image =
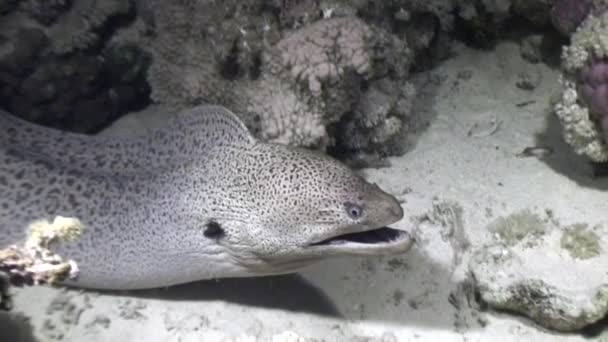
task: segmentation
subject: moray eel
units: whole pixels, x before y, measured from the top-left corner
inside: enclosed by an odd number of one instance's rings
[[[61,216],[79,219],[85,226],[77,241],[53,243],[53,251],[76,262],[79,268],[78,277],[65,283],[69,286],[98,289],[140,289],[162,287],[205,279],[260,276],[291,273],[326,257],[345,255],[374,255],[402,253],[411,248],[414,240],[408,232],[385,227],[402,219],[404,212],[397,200],[374,184],[369,183],[343,164],[323,154],[305,149],[257,141],[235,114],[220,106],[204,105],[178,113],[165,127],[138,137],[111,138],[65,132],[32,124],[0,111],[0,248],[21,241],[26,236],[25,227],[33,221]]]

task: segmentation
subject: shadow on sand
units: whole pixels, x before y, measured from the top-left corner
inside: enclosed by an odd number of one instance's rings
[[[13,342],[39,342],[33,334],[33,328],[27,318],[12,312],[0,312],[0,341]]]
[[[600,190],[604,191],[608,190],[608,177],[598,177],[594,176],[594,167],[587,157],[576,154],[572,148],[564,140],[562,133],[562,128],[556,115],[549,115],[546,122],[546,127],[545,131],[537,135],[536,139],[538,146],[548,146],[553,148],[554,152],[542,160],[554,171],[567,177],[575,182],[582,187]]]
[[[111,294],[138,298],[157,299],[172,301],[223,301],[253,307],[258,307],[281,310],[291,312],[302,312],[325,316],[336,317],[340,316],[339,312],[324,293],[297,274],[251,278],[236,278],[201,281],[178,285],[166,288],[135,291],[106,292]]]
[[[448,300],[448,292],[459,286],[451,281],[451,272],[442,265],[434,262],[415,248],[398,258],[372,258],[376,269],[384,268],[390,260],[399,260],[411,266],[412,270],[403,269],[394,274],[386,272],[371,272],[362,278],[360,272],[369,272],[357,268],[356,274],[344,271],[340,265],[331,261],[319,265],[301,275],[297,274],[252,278],[237,278],[194,282],[160,289],[133,291],[107,291],[101,292],[117,296],[144,299],[154,299],[170,301],[221,301],[250,307],[271,309],[289,312],[313,314],[319,316],[350,320],[364,320],[388,322],[414,326],[425,326],[448,330],[454,329],[453,315],[430,316],[421,314],[409,303],[408,296],[412,293],[420,294],[419,289],[427,287],[431,284],[447,295],[437,298],[430,298],[431,302],[436,303],[451,312],[455,310]],[[344,287],[343,281],[362,282],[354,286],[365,288],[364,298],[353,298],[342,296],[331,298],[320,288]],[[338,307],[348,307],[353,303],[365,302],[372,303],[381,300],[385,301],[387,305],[371,305],[362,313],[342,312]],[[317,281],[319,288],[306,279],[306,275],[316,280],[323,279],[323,272],[329,274],[342,273],[352,279],[336,281],[325,280]],[[398,304],[386,298],[386,293],[403,292],[403,298]],[[344,258],[342,262],[360,263],[361,258]],[[373,279],[375,286],[366,288]],[[343,300],[341,304],[336,306],[335,300]],[[433,279],[428,279],[429,269]]]

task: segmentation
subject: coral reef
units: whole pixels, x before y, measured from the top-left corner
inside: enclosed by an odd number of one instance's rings
[[[598,226],[595,233],[591,230],[576,228],[582,225],[560,228],[546,222],[546,233],[541,236],[530,235],[509,246],[501,243],[480,247],[470,260],[469,268],[475,287],[479,293],[481,300],[494,309],[513,311],[529,317],[541,326],[561,331],[575,331],[602,320],[608,313],[608,275],[604,272],[596,272],[608,267],[608,258],[601,256],[608,243],[602,236],[606,236],[607,230]],[[554,272],[558,269],[565,269],[569,272]]]
[[[121,1],[23,0],[5,5],[1,10],[7,16],[3,27],[4,45],[0,55],[0,105],[31,121],[81,132],[94,132],[125,112],[136,109],[145,104],[150,90],[152,100],[178,108],[202,102],[222,104],[239,113],[257,135],[265,140],[339,151],[352,156],[380,156],[401,153],[396,138],[407,133],[413,116],[408,112],[416,92],[407,80],[414,61],[424,68],[449,52],[449,42],[445,33],[453,29],[456,17],[481,24],[502,21],[513,12],[541,23],[548,12],[546,0],[524,1],[450,0],[432,1],[404,0],[388,2],[368,0],[351,1],[335,0],[218,2],[209,0],[169,2],[151,0]],[[129,78],[104,77],[124,73],[134,76]],[[154,61],[146,78],[149,54]],[[374,119],[363,117],[371,109]],[[379,104],[381,97],[391,105]],[[18,40],[29,44],[16,45]]]
[[[148,46],[154,60],[148,76],[154,102],[182,108],[202,101],[224,105],[239,115],[257,136],[268,141],[324,149],[333,146],[340,150],[362,150],[373,155],[388,154],[397,151],[385,145],[404,131],[415,92],[407,80],[414,53],[402,38],[356,16],[356,9],[346,2],[324,1],[319,3],[287,4],[279,9],[279,21],[260,4],[216,4],[212,2],[198,2],[190,4],[165,3],[154,8],[157,33]],[[349,117],[358,117],[357,122],[345,130],[337,129]],[[225,20],[218,24],[212,17],[221,17]],[[381,91],[384,95],[380,101],[376,99]]]
[[[494,233],[508,246],[516,245],[526,238],[535,237],[537,238],[545,233],[547,229],[545,224],[539,216],[529,210],[525,210],[511,214],[506,217],[501,217],[495,220],[493,223],[489,225],[488,230]]]
[[[326,130],[327,125],[335,122],[357,102],[361,79],[370,73],[372,56],[369,49],[372,35],[371,29],[361,21],[353,17],[324,19],[296,31],[280,41],[265,56],[261,82],[268,93],[262,96],[253,88],[248,92],[251,100],[240,100],[248,103],[242,112],[261,114],[262,137],[267,140],[304,146],[327,146],[330,142]],[[301,105],[295,112],[288,111],[290,107],[279,103],[283,101],[281,94],[275,91],[284,90]],[[277,111],[269,111],[268,103],[276,103],[273,109],[283,108]],[[267,87],[274,83],[277,87]]]
[[[419,69],[427,67],[449,53],[448,31],[453,29],[456,16],[474,22],[499,22],[514,12],[537,18],[548,12],[546,0],[524,1],[447,0],[435,1],[404,0],[388,2],[368,0],[351,1],[335,0],[218,2],[209,0],[166,2],[152,0],[120,1],[24,0],[1,10],[12,20],[5,21],[6,47],[0,51],[0,104],[10,111],[35,122],[82,132],[94,132],[123,113],[145,105],[149,91],[152,100],[177,109],[202,102],[221,104],[239,114],[258,137],[269,141],[324,149],[361,159],[375,159],[405,151],[398,143],[413,125],[410,111],[416,92],[408,79],[415,60]],[[18,40],[29,42],[18,46],[12,43]]]
[[[583,260],[593,258],[601,254],[600,245],[600,236],[595,232],[584,224],[577,224],[570,227],[566,228],[561,237],[560,242],[562,248],[568,251],[571,257]]]

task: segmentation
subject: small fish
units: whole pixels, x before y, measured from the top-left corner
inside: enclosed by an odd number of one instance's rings
[[[543,158],[553,153],[553,148],[544,146],[533,146],[531,147],[527,147],[521,152],[516,155],[519,158],[534,157],[539,158]]]

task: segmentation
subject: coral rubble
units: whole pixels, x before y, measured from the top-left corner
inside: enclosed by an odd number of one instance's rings
[[[52,222],[44,220],[34,222],[27,228],[28,232],[26,241],[21,245],[12,245],[5,249],[0,251],[0,306],[4,309],[11,309],[11,300],[9,290],[9,285],[30,285],[53,284],[60,281],[76,277],[78,273],[77,264],[71,260],[66,260],[49,250],[50,244],[57,240],[64,240],[68,241],[78,238],[83,228],[82,223],[76,219],[57,216]]]

